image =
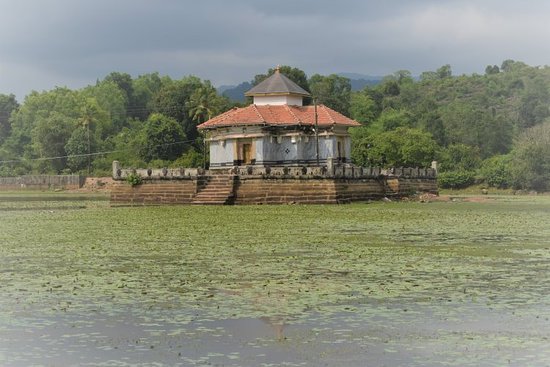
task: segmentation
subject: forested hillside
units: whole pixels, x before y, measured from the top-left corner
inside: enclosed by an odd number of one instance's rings
[[[353,130],[353,160],[360,165],[405,166],[429,166],[434,159],[440,162],[440,184],[444,187],[463,187],[478,182],[491,186],[541,190],[550,190],[550,67],[530,67],[522,62],[507,60],[500,66],[487,66],[485,74],[453,76],[449,65],[423,73],[416,79],[407,71],[398,71],[384,78],[381,83],[353,93],[349,79],[334,74],[326,76],[316,74],[309,77],[300,69],[284,66],[280,70],[312,94],[317,103],[322,103],[361,122],[364,126]],[[227,98],[218,95],[210,82],[191,76],[176,80],[154,73],[133,78],[128,74],[113,72],[92,86],[77,90],[59,88],[43,92],[33,92],[20,103],[11,95],[0,95],[0,175],[8,176],[35,173],[60,173],[109,174],[112,160],[120,160],[124,166],[197,166],[202,164],[204,143],[195,126],[211,117],[233,107]],[[265,74],[256,75],[249,83],[256,84],[275,71],[271,69]]]
[[[432,158],[439,160],[441,172],[439,183],[445,187],[463,187],[478,182],[497,187],[512,187],[537,190],[549,190],[550,183],[550,67],[531,67],[521,62],[506,60],[499,66],[487,66],[485,75],[453,76],[449,64],[433,72],[422,73],[419,81],[415,81],[407,71],[399,71],[385,78],[382,84],[353,95],[350,110],[351,116],[366,125],[353,132],[354,144],[353,158],[357,164],[379,164],[393,166],[407,166],[413,164],[428,165]]]

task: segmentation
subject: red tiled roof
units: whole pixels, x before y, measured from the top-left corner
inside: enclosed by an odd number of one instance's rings
[[[255,105],[253,104],[243,108],[235,108],[213,118],[199,125],[198,129],[207,129],[220,127],[258,125],[278,125],[282,126],[295,125],[315,125],[315,119],[314,106],[271,105]],[[324,126],[328,125],[357,126],[362,124],[345,116],[323,105],[317,105],[318,124]]]

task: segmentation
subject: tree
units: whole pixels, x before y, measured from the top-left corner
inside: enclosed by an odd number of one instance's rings
[[[109,117],[106,111],[103,110],[95,98],[85,98],[81,103],[79,116],[77,120],[79,125],[87,129],[88,132],[91,132],[96,134],[98,141],[104,139],[113,133],[112,121]]]
[[[439,155],[438,160],[440,164],[440,169],[443,171],[455,171],[457,170],[474,171],[480,167],[481,163],[480,152],[480,148],[458,143],[449,145],[447,148],[443,149]]]
[[[91,161],[90,157],[88,153],[95,150],[96,145],[94,135],[90,136],[86,127],[80,126],[73,131],[64,148],[66,153],[69,157],[67,159],[67,166],[70,168],[72,172],[77,172],[85,169],[90,165]]]
[[[396,78],[390,77],[385,77],[383,81],[382,80],[381,89],[382,91],[385,96],[398,96],[400,93],[400,87],[398,81],[394,79]]]
[[[510,155],[496,155],[489,158],[483,162],[479,171],[481,177],[486,184],[492,187],[495,187],[503,189],[511,186],[513,181],[513,175],[511,170],[512,166],[510,161],[511,157]]]
[[[545,191],[550,190],[550,121],[546,121],[545,123],[535,126],[524,131],[519,137],[515,143],[511,155],[514,187],[530,190]]]
[[[498,115],[496,109],[488,108],[482,103],[464,100],[455,100],[440,108],[441,114],[441,118],[445,127],[445,134],[450,144],[463,144],[471,146],[478,146],[483,159],[495,154],[504,154],[508,152],[511,146],[512,140],[512,128],[511,119]]]
[[[370,150],[372,142],[371,133],[369,129],[365,125],[360,127],[354,127],[349,130],[351,138],[352,143],[351,156],[353,163],[359,166],[367,167],[372,165],[370,159]]]
[[[157,159],[164,160],[176,160],[184,151],[184,142],[186,139],[185,134],[182,128],[175,119],[156,113],[150,116],[146,122],[140,134],[141,147],[140,150],[140,156],[147,162]]]
[[[430,134],[418,129],[413,129],[404,127],[400,127],[394,130],[370,134],[365,130],[354,131],[355,137],[360,136],[359,141],[355,140],[352,155],[358,164],[365,165],[377,165],[387,167],[429,167],[434,158],[437,146]]]
[[[503,61],[501,65],[500,70],[507,73],[514,72],[519,72],[523,69],[528,68],[528,67],[525,63],[509,59],[504,61]]]
[[[349,80],[350,79],[333,74],[327,76],[323,76],[316,74],[310,78],[309,83],[312,95],[319,104],[323,104],[347,116],[349,115],[351,92],[351,85]]]
[[[188,108],[188,112],[192,120],[198,125],[219,114],[227,103],[225,98],[218,95],[216,89],[211,85],[210,81],[205,81],[202,86],[198,88],[192,93],[186,106]]]
[[[98,83],[94,86],[90,86],[83,89],[82,94],[83,98],[88,99],[95,99],[97,103],[97,109],[101,109],[103,112],[104,118],[102,122],[102,132],[110,134],[113,134],[121,130],[127,123],[127,97],[126,92],[121,89],[114,81],[109,80],[105,80]]]
[[[279,71],[306,91],[310,91],[309,83],[305,72],[298,68],[293,67],[285,65],[279,67]],[[266,74],[259,74],[255,76],[252,82],[253,86],[258,84],[267,78],[275,73],[276,68],[270,68]]]
[[[32,131],[32,144],[37,155],[41,158],[45,158],[45,161],[39,161],[39,166],[42,171],[49,171],[60,172],[65,166],[67,159],[65,158],[66,154],[65,147],[69,139],[76,124],[75,120],[58,112],[52,112],[48,117],[39,119]]]
[[[447,146],[448,142],[446,128],[441,116],[441,113],[438,105],[432,98],[425,96],[417,105],[416,113],[418,117],[417,126],[418,127],[430,133],[439,146]]]
[[[500,72],[500,68],[496,65],[488,65],[485,70],[485,74],[488,75],[492,75],[497,74]]]
[[[146,120],[153,108],[153,100],[155,96],[161,89],[165,83],[170,83],[171,81],[170,77],[161,78],[157,72],[149,74],[141,75],[133,80],[133,92],[134,94],[133,103],[129,111],[129,117],[136,118],[142,120]]]
[[[444,79],[452,77],[452,70],[450,65],[448,64],[446,64],[437,69],[436,73],[439,79]]]
[[[356,92],[351,94],[350,105],[350,114],[351,118],[363,124],[372,123],[376,116],[377,112],[377,107],[375,101],[367,94],[363,92]]]
[[[189,114],[188,107],[188,103],[195,90],[203,86],[201,79],[193,76],[189,76],[181,80],[168,83],[161,88],[154,98],[153,103],[153,111],[175,119],[180,124],[183,129],[185,134],[189,140],[194,140],[198,135],[195,123]]]
[[[12,112],[16,110],[19,106],[13,94],[8,95],[0,94],[0,146],[11,132],[11,125],[9,121]]]
[[[549,107],[550,103],[550,94],[548,88],[548,82],[540,78],[536,78],[529,83],[528,83],[521,99],[519,111],[519,124],[521,128],[528,128],[540,123],[550,115],[550,111]]]
[[[399,127],[412,127],[412,122],[411,113],[408,111],[403,109],[397,110],[390,108],[383,111],[381,115],[380,115],[376,124],[382,127],[382,130],[387,131],[394,130]]]
[[[37,141],[37,137],[33,135],[37,125],[42,124],[42,129],[47,125],[45,121],[55,114],[55,118],[66,120],[76,121],[79,117],[82,99],[79,93],[65,88],[57,88],[43,93],[33,92],[27,96],[23,104],[12,114],[11,123],[11,133],[4,143],[3,147],[9,156],[32,159],[41,150],[36,148],[47,144]],[[67,140],[61,142],[63,147]],[[42,130],[43,134],[47,132]]]
[[[126,102],[126,106],[127,108],[132,105],[133,95],[133,89],[132,78],[129,74],[125,73],[116,72],[112,72],[104,78],[104,81],[111,82],[115,83],[124,93]]]

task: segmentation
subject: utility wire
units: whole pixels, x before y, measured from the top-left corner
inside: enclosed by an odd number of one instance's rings
[[[52,157],[30,158],[24,158],[9,160],[0,160],[0,164],[11,163],[15,163],[27,161],[46,161],[67,158],[72,158],[94,156],[103,155],[113,153],[128,151],[130,149],[122,149],[118,150],[107,151],[91,153],[68,155]],[[194,140],[185,140],[187,141],[182,141],[170,143],[161,144],[154,146],[155,148],[174,145],[191,143],[196,141]]]

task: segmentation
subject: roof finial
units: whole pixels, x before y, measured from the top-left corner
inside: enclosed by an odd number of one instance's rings
[[[275,69],[275,73],[280,73],[280,65],[277,65]]]

